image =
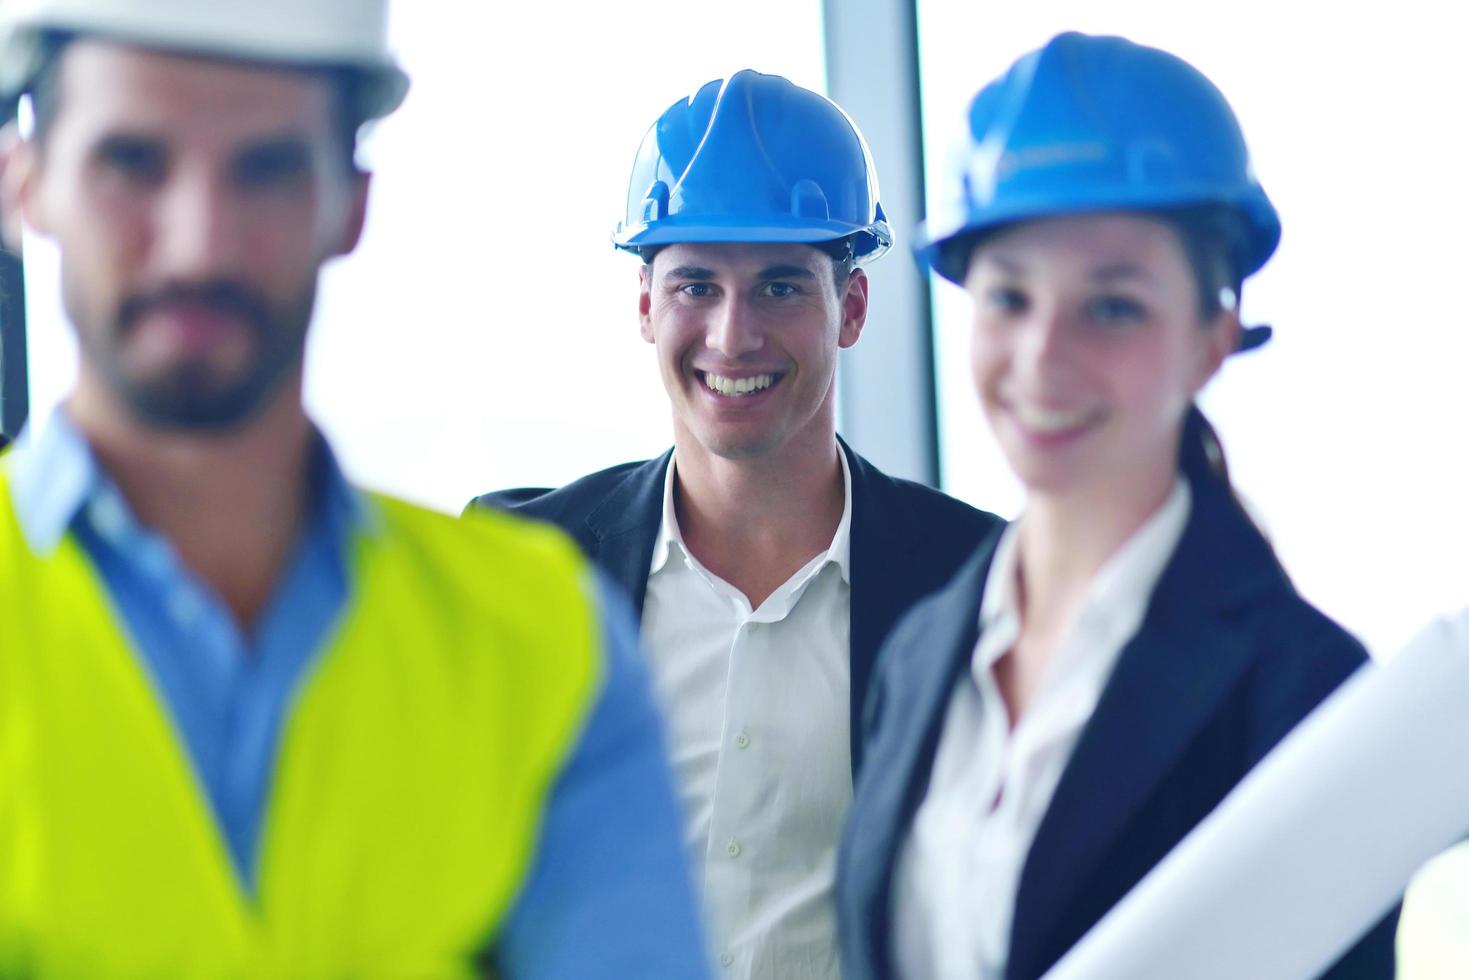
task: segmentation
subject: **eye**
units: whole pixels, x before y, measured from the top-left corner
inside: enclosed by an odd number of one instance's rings
[[[1095,298],[1088,304],[1088,313],[1093,320],[1099,323],[1111,325],[1129,325],[1139,323],[1146,319],[1146,310],[1141,303],[1129,297],[1117,295],[1108,295]]]
[[[762,291],[768,296],[779,299],[791,297],[797,295],[800,291],[799,287],[789,282],[774,281],[764,284]]]
[[[120,136],[107,139],[97,148],[96,159],[105,170],[128,181],[143,184],[155,184],[161,181],[165,173],[167,164],[165,150],[157,141],[141,138]]]
[[[1030,306],[1029,298],[1021,289],[1014,287],[995,287],[986,292],[984,296],[984,305],[988,310],[1006,315],[1017,315],[1025,312]]]
[[[692,298],[707,298],[714,295],[715,288],[712,283],[694,281],[681,284],[677,288],[678,292]]]
[[[305,146],[293,141],[267,144],[247,150],[236,160],[234,168],[236,181],[242,188],[259,190],[288,184],[308,173],[310,165],[309,154]]]

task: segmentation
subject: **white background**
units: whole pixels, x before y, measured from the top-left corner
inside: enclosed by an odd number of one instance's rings
[[[307,400],[354,474],[367,483],[449,510],[491,487],[557,484],[598,467],[661,452],[671,435],[652,351],[636,334],[636,260],[610,248],[638,140],[664,107],[704,82],[748,65],[824,89],[820,4],[813,0],[746,0],[738,5],[651,0],[563,9],[558,5],[397,4],[392,38],[415,83],[406,106],[374,133],[367,150],[378,173],[367,235],[359,252],[327,273],[312,345]],[[1274,343],[1229,365],[1205,398],[1238,482],[1304,594],[1381,652],[1390,652],[1431,615],[1469,602],[1469,483],[1462,460],[1469,399],[1462,381],[1469,345],[1462,283],[1469,279],[1469,157],[1463,101],[1469,82],[1459,36],[1425,0],[1357,8],[1241,1],[1225,6],[1118,0],[1007,4],[922,0],[920,29],[930,187],[978,86],[1061,28],[1117,33],[1171,49],[1196,64],[1222,88],[1243,120],[1262,180],[1283,214],[1285,238],[1273,262],[1246,287],[1246,317],[1277,326]],[[978,414],[967,377],[966,299],[950,285],[935,284],[942,452],[946,489],[992,510],[1013,514],[1021,499]],[[27,243],[34,412],[43,416],[71,382],[74,354],[55,301],[55,259],[42,243]],[[911,216],[892,216],[902,243],[912,242]],[[909,261],[901,247],[886,262]]]
[[[748,0],[726,6],[659,0],[576,7],[574,16],[561,5],[403,2],[395,3],[391,42],[414,81],[408,101],[372,133],[364,154],[376,172],[367,232],[359,250],[325,275],[309,355],[306,401],[353,475],[369,485],[455,512],[474,494],[514,485],[557,485],[594,469],[663,452],[672,441],[667,407],[652,350],[637,334],[637,259],[611,248],[611,231],[622,216],[633,159],[645,131],[668,106],[708,81],[750,66],[823,91],[825,68],[818,0]],[[43,418],[73,382],[76,352],[59,308],[55,252],[34,238],[26,243],[33,417]]]

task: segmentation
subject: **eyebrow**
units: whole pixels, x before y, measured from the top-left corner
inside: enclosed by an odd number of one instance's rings
[[[1144,267],[1132,262],[1119,262],[1103,266],[1090,272],[1088,277],[1093,283],[1107,284],[1122,280],[1137,280],[1143,282],[1152,282],[1152,276]],[[992,253],[984,258],[1009,275],[1023,276],[1027,271],[1023,263],[1002,254]]]
[[[701,281],[713,281],[716,277],[714,271],[703,267],[688,265],[684,265],[670,269],[667,273],[667,277],[674,278]]]
[[[784,279],[797,279],[815,281],[817,276],[806,267],[791,265],[774,265],[761,270],[757,277],[763,280]]]
[[[1122,262],[1102,267],[1091,272],[1089,278],[1095,282],[1108,283],[1123,280],[1133,279],[1145,282],[1151,282],[1152,278],[1146,269],[1134,263]]]
[[[1022,275],[1025,271],[1024,266],[1019,262],[1002,254],[990,253],[983,256],[981,260],[997,266],[1004,272],[1011,275]]]
[[[304,168],[310,162],[310,147],[306,137],[294,134],[268,137],[254,142],[240,149],[235,156],[237,165],[268,164],[280,167]]]

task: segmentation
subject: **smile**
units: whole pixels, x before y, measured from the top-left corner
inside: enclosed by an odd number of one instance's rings
[[[1008,406],[1010,412],[1021,427],[1037,435],[1044,436],[1053,436],[1074,432],[1087,426],[1095,419],[1096,413],[1089,409],[1075,409],[1071,410],[1051,409],[1038,406],[1016,403]]]
[[[782,375],[769,373],[739,378],[732,378],[710,372],[696,372],[709,390],[717,394],[728,397],[743,397],[763,391],[771,387],[781,379]]]

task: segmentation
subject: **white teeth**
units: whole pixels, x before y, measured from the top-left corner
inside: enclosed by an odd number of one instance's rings
[[[766,389],[774,383],[776,377],[772,374],[764,374],[756,376],[735,379],[707,372],[704,375],[704,382],[709,389],[724,396],[743,396]]]
[[[1021,424],[1033,430],[1044,432],[1061,432],[1078,428],[1089,420],[1091,414],[1088,410],[1082,409],[1068,411],[1048,409],[1040,407],[1017,404],[1013,410]]]

